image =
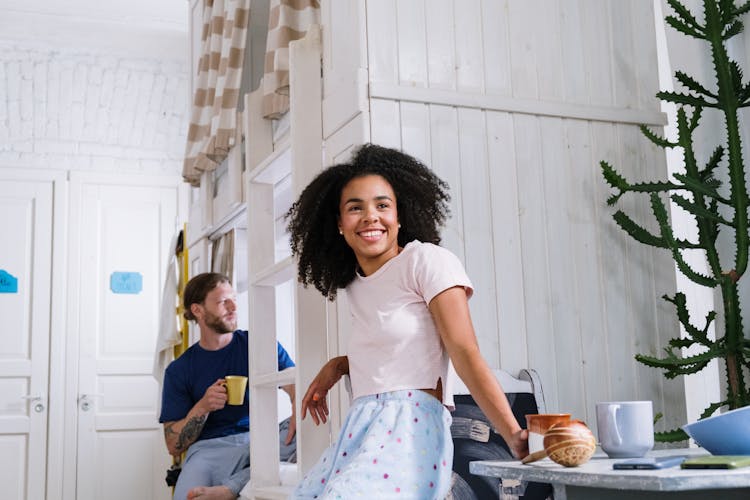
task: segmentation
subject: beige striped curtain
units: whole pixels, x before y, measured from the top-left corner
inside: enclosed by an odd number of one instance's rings
[[[197,82],[192,110],[183,169],[183,178],[193,185],[199,185],[201,172],[213,170],[227,155],[234,143],[238,124],[237,109],[249,18],[249,0],[204,0],[202,40]]]
[[[211,264],[211,271],[221,273],[230,278],[234,284],[235,280],[234,271],[235,233],[234,228],[213,241],[212,247]]]
[[[278,118],[289,109],[289,42],[303,38],[310,26],[320,22],[320,6],[318,0],[270,0],[270,7],[268,33],[264,65],[263,88],[263,113],[266,118]]]

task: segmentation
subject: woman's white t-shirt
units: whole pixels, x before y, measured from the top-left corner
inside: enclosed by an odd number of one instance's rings
[[[469,298],[474,291],[462,264],[452,252],[433,244],[412,241],[395,257],[388,261],[373,274],[365,277],[358,275],[346,288],[352,319],[352,329],[347,350],[353,398],[397,390],[435,388],[440,378],[443,386],[443,403],[452,408],[453,402],[449,372],[449,360],[428,307],[431,300],[440,293],[455,286],[463,286]]]

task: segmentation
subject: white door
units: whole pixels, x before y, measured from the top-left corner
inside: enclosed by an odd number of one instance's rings
[[[165,472],[171,462],[164,443],[162,429],[158,421],[158,386],[152,375],[153,356],[159,322],[159,305],[169,243],[174,230],[177,211],[177,180],[174,186],[147,186],[130,183],[77,182],[71,184],[72,218],[80,232],[75,237],[78,243],[74,253],[78,258],[75,274],[79,296],[77,303],[77,332],[79,339],[78,391],[77,500],[120,499],[170,499],[171,491],[164,482]]]
[[[51,290],[53,182],[4,180],[0,184],[0,306],[0,481],[3,499],[45,499],[47,430],[48,416],[48,387]]]

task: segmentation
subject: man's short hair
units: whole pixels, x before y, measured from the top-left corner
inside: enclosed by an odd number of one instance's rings
[[[192,304],[200,304],[204,302],[206,297],[215,287],[221,283],[231,283],[230,279],[226,276],[220,273],[201,273],[190,279],[186,285],[184,290],[183,301],[184,312],[183,314],[186,319],[195,321],[197,318],[192,314],[191,307]]]

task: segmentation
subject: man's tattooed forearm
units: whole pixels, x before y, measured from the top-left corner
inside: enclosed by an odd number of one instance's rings
[[[207,419],[208,415],[192,417],[184,426],[177,437],[177,442],[175,446],[178,451],[183,451],[189,447],[198,437]],[[169,438],[177,434],[173,428],[173,423],[164,429],[165,436]]]

